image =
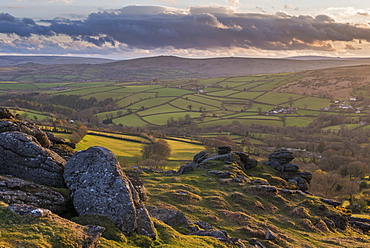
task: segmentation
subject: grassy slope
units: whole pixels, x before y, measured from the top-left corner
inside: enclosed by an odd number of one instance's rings
[[[157,232],[157,240],[153,241],[146,237],[133,234],[125,237],[112,222],[103,217],[96,216],[91,218],[85,223],[78,224],[60,217],[54,214],[48,217],[37,218],[26,215],[22,217],[12,212],[7,208],[7,204],[0,202],[0,247],[13,248],[43,248],[56,247],[61,248],[80,247],[84,247],[84,241],[86,237],[83,231],[87,228],[81,225],[90,224],[105,226],[107,228],[100,240],[101,242],[99,247],[105,248],[120,247],[130,248],[157,247],[210,247],[227,247],[225,244],[213,238],[205,237],[187,236],[180,233],[162,222],[153,219]],[[75,219],[78,222],[83,222],[81,217]]]
[[[206,169],[200,169],[184,175],[174,175],[170,177],[164,177],[159,174],[143,174],[139,175],[144,182],[149,194],[147,205],[183,211],[191,221],[201,220],[210,224],[215,228],[226,230],[231,236],[247,240],[257,237],[267,247],[367,247],[370,237],[361,234],[349,229],[344,232],[321,229],[320,223],[327,215],[340,213],[330,205],[326,210],[322,210],[323,204],[317,197],[306,195],[269,194],[248,188],[248,184],[243,184],[234,182],[224,183],[219,178],[205,174],[207,170],[220,170],[224,164],[216,163],[210,163]],[[286,183],[275,176],[275,172],[268,167],[261,165],[247,172],[254,177],[249,176],[252,180],[260,178],[269,180],[270,184],[278,186]],[[266,241],[264,237],[267,227],[280,237],[274,241]],[[301,216],[297,216],[292,213],[301,206],[305,213]]]
[[[321,230],[320,221],[330,213],[336,214],[340,211],[329,206],[325,209],[318,197],[307,195],[267,194],[247,187],[251,184],[231,182],[223,182],[218,178],[207,174],[207,170],[222,170],[223,164],[219,162],[210,162],[206,167],[184,175],[163,176],[159,173],[141,173],[137,175],[142,179],[148,192],[148,199],[146,205],[183,211],[191,221],[203,220],[216,228],[226,230],[231,236],[245,240],[257,238],[267,247],[367,247],[370,237],[361,234],[349,229],[344,232]],[[49,247],[52,242],[49,235],[57,230],[61,240],[69,245],[79,240],[78,233],[72,229],[73,235],[58,223],[51,223],[46,220],[22,219],[13,215],[12,216],[3,204],[0,208],[0,238],[0,245],[7,247],[36,247]],[[154,221],[159,237],[155,242],[138,235],[123,236],[108,224],[102,221],[95,223],[108,227],[109,231],[103,235],[101,247],[227,247],[213,238],[182,235],[186,229],[180,228],[174,229],[158,221]],[[78,149],[85,149],[92,145],[102,145],[116,152],[126,152],[121,156],[127,156],[127,147],[133,147],[132,143],[122,143],[118,140],[95,136],[87,136],[84,143],[79,144]],[[288,184],[276,176],[276,172],[267,166],[260,165],[244,174],[252,180],[268,180],[271,185],[281,187]],[[185,144],[181,142],[168,140],[174,152],[174,157],[191,159],[193,155],[203,148],[198,145]],[[267,227],[280,237],[274,241],[266,241],[264,237]],[[302,216],[292,214],[298,208],[303,208],[304,212]],[[244,173],[231,165],[227,165],[233,172]],[[129,169],[124,169],[131,174],[136,172]],[[139,153],[139,146],[135,151]],[[187,152],[183,153],[185,147]]]

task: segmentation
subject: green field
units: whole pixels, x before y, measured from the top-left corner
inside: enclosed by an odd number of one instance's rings
[[[93,97],[97,99],[99,101],[101,101],[107,98],[111,98],[115,100],[121,99],[121,98],[125,97],[125,93],[122,93],[113,91],[109,91],[107,92],[93,93],[86,95],[81,98],[86,99]]]
[[[202,114],[198,112],[183,111],[183,112],[172,113],[168,113],[153,115],[143,117],[144,120],[155,125],[163,125],[167,123],[167,120],[171,118],[172,116],[175,120],[176,119],[180,117],[183,118],[184,116],[188,114],[193,118],[199,117]]]
[[[76,88],[89,87],[100,86],[111,85],[115,83],[111,81],[109,82],[81,82],[69,83],[67,84],[69,88]]]
[[[200,80],[200,83],[206,85],[211,85],[216,84],[220,82],[221,82],[227,78],[212,78],[210,79],[204,79]]]
[[[120,87],[112,86],[108,86],[102,87],[98,86],[96,87],[89,87],[78,89],[71,90],[64,92],[64,94],[69,95],[81,95],[83,96],[88,95],[92,95],[95,93],[104,92],[108,92],[114,90],[118,90],[119,88]]]
[[[278,107],[286,107],[291,106],[297,109],[295,114],[286,115],[284,124],[288,126],[307,126],[320,111],[331,104],[332,99],[320,97],[307,96],[303,94],[283,93],[272,91],[277,87],[297,80],[305,76],[292,73],[254,75],[239,77],[200,79],[182,79],[154,82],[115,82],[111,81],[56,83],[25,83],[10,81],[0,81],[0,94],[11,92],[29,92],[29,90],[45,89],[45,91],[54,95],[66,94],[71,95],[80,95],[84,100],[94,96],[99,102],[111,97],[115,103],[108,109],[101,108],[93,114],[101,121],[112,117],[114,123],[129,126],[164,125],[169,118],[177,119],[188,114],[194,118],[203,117],[200,119],[193,120],[193,124],[199,125],[232,123],[232,121],[242,121],[244,125],[257,124],[279,126],[283,123],[279,116],[271,117],[262,116],[263,113]],[[361,115],[365,115],[369,112],[365,110],[358,114],[350,115],[355,120]],[[45,118],[43,114],[35,113],[36,118],[41,120]],[[333,109],[332,112],[324,112],[328,114],[337,114]],[[95,71],[84,71],[86,75]],[[21,109],[21,114],[28,112]],[[58,87],[63,90],[49,88]],[[362,90],[363,94],[367,92]]]
[[[207,93],[207,95],[219,97],[222,97],[234,94],[238,92],[239,91],[225,89],[225,90],[213,92]]]
[[[148,125],[149,125],[149,123],[142,120],[139,116],[134,113],[121,117],[113,119],[113,122],[116,124],[122,124],[126,126],[135,126],[142,127]]]
[[[137,114],[140,114],[140,116],[144,116],[156,114],[172,112],[176,112],[183,111],[183,110],[176,107],[172,106],[168,104],[164,104],[156,107],[152,107],[143,111],[141,111]]]
[[[304,127],[309,125],[315,118],[313,117],[287,117],[286,120],[286,126],[295,126]]]
[[[273,104],[278,105],[283,103],[287,105],[290,98],[294,101],[294,100],[302,97],[303,96],[294,94],[286,93],[281,93],[271,92],[267,92],[267,93],[255,99],[256,101]]]
[[[124,98],[116,102],[116,103],[118,106],[123,108],[127,106],[136,102],[139,102],[145,99],[151,98],[155,98],[156,97],[156,93],[136,93],[138,94],[129,93],[125,92],[127,93],[122,93],[122,96]],[[166,99],[164,98],[159,98],[162,99]],[[157,101],[161,101],[163,100],[159,100]]]
[[[134,165],[135,161],[135,157],[141,156],[141,151],[144,144],[124,140],[114,139],[109,137],[105,137],[88,134],[83,139],[81,142],[77,144],[76,151],[85,150],[92,146],[102,146],[112,151],[117,157],[121,163],[128,165]],[[165,139],[168,143],[171,149],[171,154],[169,160],[180,161],[191,161],[194,155],[201,151],[205,149],[203,145],[199,144],[192,144],[190,140],[186,139],[178,139],[176,140]],[[89,131],[94,133],[122,138],[130,139],[140,141],[144,141],[148,142],[148,140],[144,138],[136,136],[120,134],[104,133],[106,132]],[[68,139],[68,134],[55,133],[55,135],[62,138]]]
[[[92,146],[101,146],[106,148],[112,151],[117,157],[120,162],[124,164],[127,160],[130,163],[134,162],[135,156],[141,156],[142,144],[128,141],[120,140],[116,139],[112,140],[112,138],[96,136],[94,135],[87,135],[77,144],[76,151],[81,150],[85,150]]]
[[[157,106],[162,105],[172,99],[173,98],[167,97],[161,97],[159,98],[147,99],[139,101],[129,106],[130,108],[135,109],[139,109],[143,107],[146,108],[150,108],[154,106]]]
[[[180,109],[187,110],[189,110],[190,105],[191,107],[191,109],[195,111],[198,111],[200,107],[205,108],[209,111],[220,109],[218,107],[209,105],[210,104],[204,104],[196,102],[190,100],[186,100],[181,98],[182,99],[177,99],[171,102],[171,106],[172,105]]]
[[[115,138],[119,138],[132,140],[140,142],[150,142],[150,140],[146,138],[140,136],[132,135],[123,134],[117,133],[108,133],[99,131],[89,130],[88,134],[95,134],[100,135],[107,136]]]
[[[234,98],[251,99],[254,99],[263,94],[265,92],[252,92],[242,91],[244,92],[239,92],[231,95],[227,97]]]
[[[297,100],[293,102],[293,107],[302,109],[307,109],[316,110],[324,108],[330,105],[330,99],[325,98],[311,97],[305,97],[305,98]]]
[[[221,119],[223,120],[218,120],[206,122],[204,122],[201,124],[198,125],[205,126],[209,126],[224,125],[228,125],[232,123],[232,122],[236,120],[242,124],[245,125],[260,125],[275,126],[282,127],[283,125],[283,123],[281,121],[277,120],[263,120],[245,119]]]
[[[165,139],[168,143],[170,146],[172,151],[169,159],[172,160],[181,160],[190,161],[193,159],[194,155],[205,149],[203,145],[190,144],[185,142],[171,140]]]
[[[22,116],[27,116],[27,118],[32,120],[36,120],[36,119],[41,121],[45,119],[46,118],[50,118],[50,117],[49,113],[44,113],[39,111],[27,109],[22,109],[22,110],[11,108],[7,108],[14,114],[18,114]]]
[[[159,89],[163,88],[163,86],[159,85],[126,85],[124,86],[120,86],[120,89],[117,90],[117,92],[132,93],[136,93],[148,91],[156,91]],[[118,84],[117,86],[119,86]]]
[[[8,83],[1,83],[0,86],[0,90],[24,90],[37,89],[37,88],[34,84],[28,83],[17,83],[12,82]]]
[[[225,81],[218,84],[218,85],[223,87],[224,88],[234,88],[245,84],[245,82],[235,82],[229,81]]]
[[[248,112],[252,111],[253,112],[257,112],[261,109],[262,112],[268,111],[274,108],[275,107],[274,105],[270,105],[255,103],[253,103],[251,108],[248,109]]]
[[[215,107],[220,107],[221,105],[221,99],[219,100],[211,99],[202,95],[190,95],[185,97],[187,98],[187,99],[198,102]]]
[[[160,88],[162,89],[157,89],[156,92],[158,92],[158,96],[161,97],[167,97],[171,96],[175,97],[182,96],[188,94],[195,93],[192,91],[182,89],[172,88]]]

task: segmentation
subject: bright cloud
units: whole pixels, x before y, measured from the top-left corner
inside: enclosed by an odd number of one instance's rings
[[[195,6],[186,10],[159,6],[128,6],[121,9],[107,10],[92,13],[86,18],[82,20],[73,20],[58,18],[51,20],[43,20],[43,25],[29,18],[18,18],[6,13],[0,13],[0,34],[7,35],[0,40],[0,53],[28,53],[32,52],[47,53],[86,53],[101,54],[106,53],[117,54],[121,52],[144,51],[154,52],[163,51],[192,54],[206,54],[213,53],[233,55],[243,53],[271,53],[280,54],[297,51],[312,51],[333,53],[338,52],[354,52],[361,49],[370,42],[370,30],[367,24],[352,24],[336,21],[332,15],[294,15],[284,12],[278,12],[274,14],[256,13],[239,13],[229,7],[215,5],[213,6]],[[367,16],[369,12],[346,8],[341,13]],[[365,43],[360,46],[352,43],[358,41]],[[239,1],[229,1],[235,4]]]
[[[229,0],[230,4],[235,6],[236,5],[240,5],[240,4],[239,0]]]

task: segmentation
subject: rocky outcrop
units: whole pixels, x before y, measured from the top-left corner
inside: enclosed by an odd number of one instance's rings
[[[51,211],[47,209],[38,208],[34,206],[23,204],[12,204],[7,207],[11,210],[11,211],[21,216],[25,215],[29,215],[35,217],[48,217],[51,213]]]
[[[349,223],[350,224],[355,227],[360,229],[364,232],[366,233],[370,232],[370,219],[354,217],[348,217]]]
[[[258,163],[255,159],[250,159],[248,154],[243,152],[235,151],[237,152],[231,152],[231,146],[219,146],[218,149],[218,155],[209,156],[204,150],[200,152],[194,156],[193,161],[182,166],[180,168],[177,172],[177,174],[184,174],[193,170],[197,167],[202,165],[207,162],[213,160],[217,160],[221,161],[225,163],[236,163],[243,170],[250,169],[256,167]]]
[[[226,154],[231,152],[232,148],[230,145],[225,145],[223,146],[218,146],[217,151],[218,155],[221,155]]]
[[[182,212],[174,210],[155,208],[157,207],[148,207],[148,210],[151,216],[165,223],[170,226],[174,227],[178,227],[181,226],[185,228],[188,228],[191,223],[191,222]]]
[[[236,151],[235,154],[237,154],[239,157],[241,161],[240,165],[241,165],[244,170],[246,170],[251,169],[256,167],[258,163],[257,160],[253,159],[250,159],[248,154],[244,152],[242,152]]]
[[[268,227],[266,231],[265,238],[268,240],[274,240],[278,238],[278,236],[272,231],[271,231]]]
[[[177,174],[184,174],[194,170],[199,164],[197,163],[192,162],[188,163],[184,165],[183,164],[177,172]]]
[[[235,176],[232,172],[226,171],[221,171],[211,170],[207,172],[207,174],[217,176],[221,178],[231,178]]]
[[[207,151],[202,151],[200,152],[194,156],[193,161],[193,163],[197,163],[196,164],[200,163],[209,156],[208,155],[206,152]]]
[[[139,195],[141,201],[146,201],[147,197],[146,189],[145,188],[143,183],[140,179],[140,178],[134,175],[128,174],[126,174],[126,175]]]
[[[345,214],[339,213],[330,213],[325,216],[330,219],[334,224],[335,228],[343,230],[346,230],[349,224],[348,219],[347,219]],[[325,219],[324,222],[326,222]]]
[[[240,164],[241,162],[240,158],[237,154],[233,153],[225,153],[227,154],[215,155],[210,157],[203,160],[201,163],[204,163],[211,160],[218,160],[227,163],[236,163]]]
[[[10,113],[10,111],[8,109],[4,108],[0,108],[0,119],[14,119],[14,115]]]
[[[194,224],[205,230],[209,230],[214,229],[209,223],[202,221],[195,221]]]
[[[307,191],[309,187],[309,184],[312,178],[312,173],[300,171],[298,166],[290,162],[294,159],[293,153],[285,149],[278,149],[269,155],[269,160],[262,163],[272,167],[279,172],[280,177],[286,180],[286,181],[294,183],[299,189],[303,191]]]
[[[228,242],[229,244],[229,237],[228,233],[224,230],[219,230],[211,229],[209,230],[199,230],[192,233],[190,235],[204,236],[208,236],[217,238],[219,240],[224,242]]]
[[[65,161],[64,159],[54,152],[41,146],[37,139],[33,136],[16,131],[12,132],[6,132],[0,133],[0,175],[10,175],[37,183],[43,185],[53,187],[60,188],[65,186],[63,177],[63,173]]]
[[[140,199],[139,195],[131,182],[122,171],[116,158],[112,152],[105,148],[95,146],[83,151],[78,152],[66,163],[65,168],[64,177],[68,188],[72,191],[71,195],[74,207],[79,215],[84,215],[88,214],[97,215],[103,215],[109,217],[120,229],[125,235],[135,231],[140,234],[153,238],[156,236],[154,226],[150,218],[147,210]]]
[[[336,201],[334,200],[321,198],[320,200],[325,203],[335,207],[339,207],[342,203],[343,202]]]
[[[76,144],[72,142],[67,142],[65,139],[57,137],[51,132],[45,132],[45,133],[50,141],[52,145],[52,146],[57,145],[66,145],[72,148],[73,149],[77,148],[76,147]]]
[[[50,141],[45,132],[38,128],[34,123],[17,121],[13,120],[6,120],[2,119],[4,120],[0,120],[0,133],[5,132],[12,131],[16,131],[31,135],[35,137],[40,145],[46,148],[48,148],[52,145]]]
[[[275,161],[280,164],[286,164],[291,162],[294,158],[294,157],[293,153],[285,149],[279,149],[270,154],[268,158],[270,163],[274,161]]]
[[[68,198],[59,192],[50,188],[17,178],[8,176],[0,176],[0,200],[8,204],[23,204],[32,205],[36,207],[50,210],[55,213],[58,214],[65,212],[67,210]]]
[[[99,246],[100,242],[100,238],[105,229],[104,227],[98,226],[90,226],[92,225],[82,226],[77,224],[73,222],[62,218],[52,213],[48,210],[24,204],[14,204],[7,206],[12,212],[21,216],[25,216],[26,215],[31,216],[34,218],[44,218],[48,221],[54,222],[58,224],[62,228],[69,229],[73,228],[73,230],[80,236],[79,243],[73,247],[91,248],[95,248]]]

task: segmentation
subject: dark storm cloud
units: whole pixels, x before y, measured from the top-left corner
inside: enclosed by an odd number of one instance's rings
[[[122,43],[131,48],[152,49],[169,47],[177,49],[184,49],[193,48],[203,50],[210,48],[228,48],[232,47],[249,48],[256,48],[272,50],[295,50],[309,49],[333,51],[332,41],[351,41],[360,39],[370,41],[370,29],[343,23],[338,23],[327,15],[309,16],[294,16],[279,12],[274,15],[262,14],[246,14],[236,13],[230,8],[218,6],[193,7],[186,11],[170,8],[155,6],[129,6],[118,10],[103,11],[90,14],[87,19],[80,21],[74,21],[58,18],[48,21],[50,26],[37,25],[32,19],[25,18],[21,21],[8,14],[0,14],[0,33],[13,34],[28,37],[32,34],[44,36],[61,35],[68,35],[74,40],[86,41],[97,46],[101,46],[108,43],[112,45]]]
[[[32,19],[28,18],[24,18],[21,20],[19,20],[9,14],[5,13],[0,13],[0,33],[11,34],[16,34],[22,37],[29,37],[33,34],[48,36],[53,35],[53,32],[48,27],[37,25],[36,24]]]

